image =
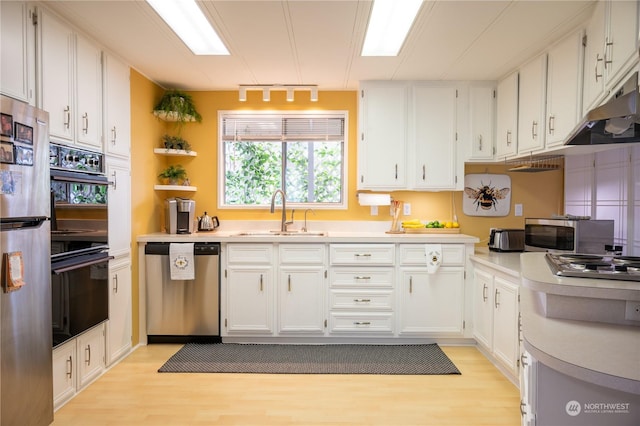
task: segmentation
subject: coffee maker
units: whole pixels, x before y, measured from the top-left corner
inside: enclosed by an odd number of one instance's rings
[[[174,198],[169,198],[165,200],[165,228],[167,233],[172,234],[189,234],[194,232],[195,206],[195,201],[193,200],[176,197]]]

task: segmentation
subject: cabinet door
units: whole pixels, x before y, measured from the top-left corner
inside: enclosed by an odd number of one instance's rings
[[[53,387],[54,409],[58,408],[75,395],[76,389],[76,340],[73,339],[59,346],[54,349],[52,354],[53,372]]]
[[[325,292],[324,279],[324,267],[320,266],[289,266],[280,268],[279,281],[279,331],[282,332],[322,334],[324,330],[325,309],[324,296]]]
[[[504,157],[516,154],[517,144],[517,129],[518,107],[518,73],[514,73],[498,83],[497,90],[497,125],[496,148],[496,157]]]
[[[606,1],[599,1],[596,5],[592,16],[585,30],[586,40],[584,56],[583,107],[583,115],[593,108],[599,100],[604,90],[604,51],[606,23],[606,18],[605,13],[606,5]]]
[[[469,88],[470,138],[469,142],[471,145],[470,156],[470,160],[492,160],[494,156],[495,124],[496,91],[494,87],[480,87],[474,86]]]
[[[227,268],[227,291],[228,303],[226,328],[229,334],[236,332],[243,334],[273,334],[272,317],[273,301],[272,284],[272,268],[268,267],[261,268],[239,267]]]
[[[102,151],[102,115],[101,100],[102,86],[101,53],[100,49],[84,38],[78,35],[76,39],[76,94],[77,98],[76,109],[76,137],[78,143]]]
[[[405,84],[392,84],[394,85],[368,86],[361,91],[361,106],[360,137],[358,149],[359,166],[358,189],[405,189],[407,185],[406,154],[407,144],[407,111],[408,107],[407,88]]]
[[[494,309],[492,296],[493,292],[493,274],[475,268],[474,275],[473,307],[474,329],[474,336],[479,343],[489,350],[492,350],[493,336],[493,311]]]
[[[123,160],[107,158],[106,166],[106,170],[108,178],[112,183],[108,188],[108,198],[110,207],[108,211],[109,231],[109,251],[112,256],[130,255],[131,243],[131,180],[128,160]]]
[[[16,2],[2,1],[0,5],[0,50],[1,54],[0,63],[0,92],[11,97],[34,105],[35,101],[35,35],[31,18],[34,9],[24,2]]]
[[[43,109],[49,112],[49,127],[50,135],[54,138],[59,138],[67,142],[73,142],[74,135],[73,96],[73,71],[72,67],[73,61],[74,35],[71,29],[48,13],[41,9],[39,15],[40,35],[39,39],[40,43],[39,55],[41,64],[40,68],[41,76],[41,91],[38,105]]]
[[[493,344],[495,357],[514,372],[517,372],[518,344],[518,286],[499,277],[494,277],[494,284],[493,301],[494,309],[494,329]]]
[[[604,61],[605,77],[610,84],[616,84],[616,80],[620,78],[622,73],[637,59],[638,31],[638,1],[610,1],[608,5],[609,7],[608,20],[608,34],[605,40]]]
[[[425,268],[400,268],[401,273],[400,290],[401,304],[399,309],[400,321],[399,335],[440,335],[459,336],[463,330],[463,295],[464,273],[463,268],[440,268],[435,274],[429,274]]]
[[[517,152],[520,154],[527,154],[544,149],[545,145],[545,112],[547,59],[546,54],[544,54],[530,62],[520,69],[519,76],[518,119],[518,137]]]
[[[95,379],[104,371],[105,365],[105,341],[104,324],[100,324],[89,331],[82,334],[77,338],[78,380],[78,389],[81,389]]]
[[[413,129],[412,142],[415,152],[413,186],[417,189],[454,189],[456,184],[456,127],[457,123],[456,116],[457,92],[456,87],[437,87],[415,86],[413,90],[413,103],[411,128]]]
[[[103,56],[104,68],[105,121],[103,134],[104,136],[104,149],[106,153],[127,158],[130,156],[130,70],[128,65],[105,53]]]
[[[132,311],[131,278],[131,265],[128,257],[127,259],[116,261],[112,261],[109,266],[110,272],[109,315],[109,320],[107,324],[107,364],[110,365],[125,355],[130,351],[132,343],[132,321],[131,317]]]
[[[566,38],[548,51],[547,78],[547,110],[546,115],[547,119],[546,148],[562,144],[581,118],[580,101],[581,94],[580,73],[582,62],[582,30]]]

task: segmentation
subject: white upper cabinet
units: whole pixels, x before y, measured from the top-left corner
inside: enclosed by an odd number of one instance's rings
[[[100,49],[89,41],[76,33],[68,26],[43,9],[39,10],[39,34],[40,48],[38,52],[40,60],[40,94],[38,105],[50,113],[50,134],[53,139],[63,143],[74,143],[102,151],[102,117],[101,98],[102,88],[101,55]]]
[[[403,189],[407,188],[407,168],[406,164],[408,101],[408,90],[406,84],[389,82],[381,83],[364,83],[361,88],[358,152],[358,189],[378,189],[382,190]]]
[[[410,126],[411,131],[410,157],[414,158],[413,165],[413,188],[427,190],[455,189],[456,183],[457,161],[456,157],[457,131],[457,88],[450,86],[433,86],[416,84],[412,89],[412,112]]]
[[[457,91],[455,86],[429,82],[363,82],[361,88],[358,157],[359,164],[358,189],[387,190],[432,190],[455,189],[458,168],[462,163],[457,161]]]
[[[502,159],[516,154],[517,144],[518,108],[518,73],[516,72],[511,74],[497,84],[497,125],[496,148],[496,159]]]
[[[599,1],[596,6],[593,15],[586,28],[586,38],[584,68],[583,103],[583,115],[599,104],[606,95],[611,86],[616,84],[622,75],[634,62],[637,58],[638,26],[638,1]]]
[[[122,157],[129,158],[130,152],[130,70],[128,65],[120,61],[110,54],[103,53],[104,79],[104,92],[105,116],[103,133],[104,137],[104,149],[105,153]]]
[[[33,7],[24,2],[2,1],[0,5],[0,50],[1,54],[0,63],[0,92],[5,95],[35,105],[35,31],[32,19],[34,12]]]
[[[478,86],[472,85],[469,89],[469,142],[470,146],[468,160],[473,161],[490,161],[494,159],[495,143],[495,126],[496,90],[494,86]]]
[[[519,74],[518,117],[518,133],[517,150],[518,154],[527,154],[543,150],[545,146],[545,109],[547,66],[547,55],[543,54],[526,64],[520,69]]]
[[[582,65],[582,45],[583,31],[581,30],[565,38],[549,50],[547,68],[546,147],[551,148],[562,144],[581,118],[581,85],[580,72]]]

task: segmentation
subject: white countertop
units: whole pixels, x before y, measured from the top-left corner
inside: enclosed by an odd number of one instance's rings
[[[516,277],[520,277],[521,266],[520,265],[520,258],[521,252],[499,252],[491,251],[488,249],[476,249],[474,254],[470,258],[472,262],[485,265],[509,275]]]

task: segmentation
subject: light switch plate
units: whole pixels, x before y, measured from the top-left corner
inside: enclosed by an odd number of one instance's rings
[[[378,206],[376,205],[374,205],[370,207],[370,214],[373,216],[377,216],[378,214]]]
[[[515,204],[515,216],[522,216],[523,214],[523,205],[521,204]]]
[[[411,204],[409,203],[404,203],[403,206],[403,214],[404,216],[408,216],[411,215]]]

